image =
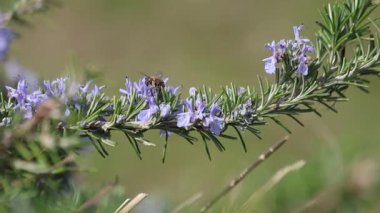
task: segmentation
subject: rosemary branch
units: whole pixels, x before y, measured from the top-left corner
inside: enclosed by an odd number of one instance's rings
[[[144,133],[157,128],[165,138],[163,157],[164,163],[167,153],[169,135],[177,134],[192,144],[200,138],[203,140],[206,152],[211,160],[209,142],[213,143],[219,151],[224,151],[225,147],[219,138],[239,139],[246,152],[246,147],[242,132],[248,131],[261,138],[259,127],[271,120],[284,128],[287,132],[292,133],[279,119],[281,115],[285,115],[303,125],[296,115],[313,112],[321,116],[315,104],[320,104],[336,112],[335,103],[349,100],[344,93],[351,85],[367,92],[369,82],[365,76],[378,76],[380,72],[380,40],[376,32],[371,28],[380,29],[376,23],[377,19],[369,18],[376,7],[370,0],[348,0],[343,4],[328,4],[321,13],[321,21],[317,22],[320,28],[313,43],[308,39],[301,37],[300,33],[302,26],[293,27],[295,36],[294,40],[283,40],[266,44],[272,53],[271,57],[264,59],[266,73],[275,74],[274,84],[258,77],[258,87],[239,87],[233,84],[223,87],[221,92],[215,94],[210,88],[204,87],[199,89],[191,88],[187,97],[183,98],[178,87],[167,85],[167,79],[147,76],[135,82],[126,79],[125,86],[120,89],[121,96],[108,97],[103,91],[105,86],[91,85],[91,81],[81,85],[66,78],[60,78],[53,81],[44,81],[42,88],[32,93],[25,92],[26,82],[21,79],[17,88],[7,87],[8,97],[1,96],[0,107],[0,122],[9,127],[13,117],[20,113],[24,114],[24,119],[30,118],[37,106],[50,97],[63,103],[64,120],[58,128],[58,132],[70,132],[90,141],[102,156],[109,155],[104,145],[111,146],[117,145],[110,137],[112,131],[120,131],[125,135],[137,155],[141,158],[140,145],[155,145],[144,137]],[[228,128],[234,128],[237,137],[225,133]]]

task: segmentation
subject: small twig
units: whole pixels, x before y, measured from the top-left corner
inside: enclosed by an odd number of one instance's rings
[[[129,202],[128,201],[124,201],[122,205],[123,206],[124,203],[128,203],[123,207],[119,208],[114,212],[117,213],[127,213],[129,212],[135,207],[144,199],[149,195],[145,193],[140,193]]]
[[[181,211],[183,209],[189,206],[201,198],[203,195],[202,193],[198,193],[192,196],[188,199],[176,207],[172,212],[172,213],[176,213]]]
[[[130,198],[126,198],[128,199],[124,199],[126,200],[116,209],[114,213],[119,213],[121,210],[122,209],[125,207],[130,200]]]
[[[242,206],[239,211],[240,212],[247,212],[249,205],[256,201],[259,198],[270,190],[284,178],[289,172],[296,171],[300,169],[305,165],[305,161],[304,160],[300,160],[293,164],[287,166],[281,169],[274,174],[261,188],[251,195],[248,199]]]
[[[91,198],[81,205],[77,210],[77,212],[81,212],[86,209],[96,204],[103,198],[116,186],[118,182],[118,178],[116,177],[114,181],[106,186],[102,189],[96,194]]]
[[[252,163],[249,167],[242,171],[240,175],[236,178],[232,180],[230,184],[201,209],[201,212],[205,212],[210,208],[218,201],[234,188],[243,180],[245,179],[248,174],[249,174],[263,162],[268,158],[288,141],[288,136],[285,136],[284,138],[275,144],[271,146],[267,152],[260,155],[258,159]]]

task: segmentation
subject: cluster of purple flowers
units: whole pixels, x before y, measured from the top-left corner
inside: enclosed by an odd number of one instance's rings
[[[23,79],[18,82],[18,83],[16,88],[11,88],[13,87],[5,86],[8,91],[8,97],[13,99],[16,100],[16,104],[13,108],[17,111],[20,111],[24,113],[24,117],[25,119],[29,119],[32,117],[34,108],[43,102],[47,99],[47,95],[38,90],[33,92],[29,93],[26,81]]]
[[[136,82],[131,82],[128,78],[126,81],[125,88],[119,90],[121,94],[131,97],[133,91],[140,98],[144,98],[146,102],[146,107],[138,113],[135,119],[140,122],[149,122],[158,117],[158,116],[162,119],[176,119],[177,123],[177,127],[189,129],[193,126],[200,126],[209,130],[214,134],[219,135],[223,129],[225,124],[222,114],[221,108],[215,102],[208,110],[205,102],[195,88],[190,88],[190,97],[185,100],[179,100],[176,106],[173,107],[169,102],[165,103],[157,97],[158,94],[156,88],[146,82],[147,78],[143,78]],[[164,91],[176,97],[180,88],[180,87],[166,86],[168,79],[164,79],[165,86]]]
[[[68,86],[67,78],[59,78],[52,81],[47,80],[43,82],[42,88],[34,91],[29,91],[27,83],[24,79],[19,80],[16,88],[6,86],[8,93],[8,98],[15,100],[14,110],[19,111],[23,113],[25,119],[30,119],[33,115],[35,109],[42,103],[50,98],[56,99],[62,102],[66,107],[64,115],[67,116],[70,114],[70,106],[72,103],[75,109],[80,110],[83,106],[87,105],[91,102],[92,98],[100,94],[100,92],[105,86],[98,87],[100,86],[95,85],[92,90],[88,92],[91,82],[87,82],[84,86],[76,83],[72,83]],[[84,99],[87,101],[82,101]]]
[[[136,117],[137,121],[146,122],[150,121],[154,117],[159,114],[161,118],[167,118],[171,113],[171,108],[169,103],[164,103],[157,99],[158,92],[156,87],[148,83],[147,82],[147,78],[142,78],[137,82],[133,82],[126,78],[125,89],[119,89],[120,93],[127,96],[130,99],[133,91],[137,95],[137,100],[145,99],[146,103],[145,109],[141,110]],[[178,94],[180,87],[165,86],[165,91],[175,96]],[[164,84],[167,84],[168,78],[163,80]]]
[[[295,73],[299,75],[304,75],[305,77],[308,73],[308,68],[309,60],[307,56],[308,53],[314,53],[314,48],[310,44],[310,40],[301,37],[300,32],[304,26],[294,26],[293,31],[295,36],[294,40],[282,40],[278,42],[273,41],[265,46],[272,52],[272,56],[269,57],[263,60],[265,63],[265,69],[266,73],[270,74],[274,74],[276,71],[276,64],[283,62],[285,58],[289,60],[290,64],[295,68]]]
[[[4,61],[6,57],[10,44],[13,38],[13,35],[12,31],[8,28],[4,26],[0,23],[0,61]]]
[[[147,78],[143,78],[136,82],[132,82],[127,78],[124,89],[120,89],[120,93],[127,96],[126,97],[131,105],[145,100],[145,107],[138,112],[132,119],[135,121],[148,126],[156,121],[165,121],[176,122],[177,127],[181,128],[190,129],[194,127],[206,129],[217,136],[223,131],[225,124],[222,110],[218,103],[206,103],[205,97],[194,88],[190,88],[190,97],[184,100],[178,98],[178,94],[180,87],[165,86],[163,90],[164,94],[158,93],[156,87],[147,83]],[[50,98],[58,100],[63,104],[65,111],[63,116],[69,116],[73,109],[79,112],[86,112],[96,97],[103,95],[102,90],[106,87],[94,85],[90,90],[92,82],[89,81],[83,85],[69,81],[69,77],[55,79],[51,81],[47,80],[44,81],[41,88],[30,92],[26,80],[21,79],[15,88],[8,86],[6,88],[8,92],[8,97],[14,104],[13,109],[18,112],[22,112],[25,119],[30,119],[33,115],[37,107]],[[116,115],[116,123],[120,124],[125,121],[125,115]],[[99,120],[104,120],[103,116],[105,112],[99,115]],[[170,97],[164,101],[160,96]],[[170,132],[163,131],[168,135]],[[166,85],[167,79],[164,80]],[[132,96],[136,97],[132,100]]]
[[[222,111],[220,107],[217,103],[212,104],[209,110],[207,110],[205,101],[202,98],[201,94],[197,93],[196,88],[190,88],[190,98],[183,101],[183,108],[182,112],[178,113],[177,118],[177,126],[180,127],[189,128],[195,125],[195,126],[200,125],[210,130],[214,134],[219,135],[223,129],[225,124],[224,120],[222,116]],[[195,103],[193,102],[195,98]]]

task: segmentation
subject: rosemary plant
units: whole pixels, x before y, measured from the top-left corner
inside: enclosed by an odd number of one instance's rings
[[[163,153],[163,161],[165,161],[169,138],[172,133],[178,135],[191,144],[199,140],[203,142],[207,155],[211,159],[209,148],[211,143],[220,151],[226,150],[219,138],[239,139],[245,152],[247,150],[242,133],[247,131],[260,138],[260,127],[272,121],[291,132],[278,118],[283,115],[290,117],[303,126],[296,116],[300,114],[312,112],[320,116],[315,104],[321,104],[336,112],[334,106],[337,102],[348,101],[345,92],[351,85],[367,92],[369,81],[365,76],[377,76],[380,71],[380,46],[378,18],[369,17],[376,7],[370,0],[348,0],[344,3],[328,4],[321,12],[321,20],[317,22],[320,28],[313,40],[303,38],[300,33],[303,26],[293,26],[294,39],[269,42],[266,46],[271,52],[271,56],[263,60],[265,72],[275,76],[275,81],[271,82],[265,78],[258,77],[258,85],[254,87],[240,87],[232,83],[215,92],[208,87],[191,88],[187,94],[182,94],[181,88],[169,85],[167,79],[144,77],[136,81],[127,78],[124,85],[121,84],[120,93],[110,97],[104,92],[105,86],[93,85],[91,81],[79,84],[68,77],[61,78],[51,81],[44,81],[39,90],[29,91],[26,80],[20,79],[16,88],[6,86],[7,94],[1,94],[0,109],[1,155],[0,168],[8,168],[9,179],[24,179],[48,176],[52,181],[57,173],[67,173],[76,166],[60,162],[83,147],[91,143],[102,156],[108,156],[106,147],[117,145],[110,136],[112,131],[121,131],[136,153],[141,158],[140,145],[155,145],[144,137],[148,130],[158,129],[166,142]],[[13,39],[13,35],[7,25],[7,21],[20,18],[37,8],[35,3],[40,1],[20,1],[3,20],[0,29],[0,59],[5,60],[8,47]],[[232,128],[237,135],[227,135],[226,130]],[[13,183],[1,183],[2,190]],[[40,110],[50,109],[42,116]],[[48,158],[38,153],[48,153]],[[36,140],[40,143],[29,143]],[[26,4],[30,10],[24,9]]]

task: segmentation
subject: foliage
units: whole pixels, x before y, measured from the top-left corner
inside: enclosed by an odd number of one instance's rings
[[[288,133],[292,132],[278,119],[283,114],[303,125],[296,116],[303,113],[313,112],[320,116],[315,104],[321,104],[336,112],[335,103],[348,100],[344,93],[350,86],[357,87],[367,93],[369,81],[364,77],[380,75],[380,40],[375,30],[380,30],[375,20],[369,17],[376,7],[370,0],[348,0],[342,4],[329,4],[321,13],[321,21],[317,23],[320,27],[313,42],[300,36],[301,26],[293,27],[295,38],[267,44],[273,55],[264,59],[266,73],[276,75],[273,83],[258,77],[258,87],[239,87],[232,83],[216,93],[207,87],[190,89],[189,95],[183,96],[179,87],[168,86],[168,80],[158,76],[145,76],[135,82],[127,78],[124,86],[120,90],[120,94],[109,97],[104,91],[105,86],[92,85],[91,81],[79,83],[68,77],[61,78],[51,81],[44,81],[40,88],[33,91],[29,89],[25,79],[20,79],[16,87],[6,87],[8,95],[2,94],[0,104],[1,140],[0,153],[1,157],[0,168],[6,173],[1,179],[1,190],[10,195],[31,187],[36,190],[32,193],[48,193],[57,189],[68,187],[71,173],[78,170],[73,160],[66,161],[91,143],[103,157],[108,155],[106,146],[115,146],[116,142],[111,139],[111,131],[121,131],[141,159],[140,145],[155,145],[143,136],[149,130],[158,129],[166,140],[163,153],[163,161],[165,161],[168,145],[169,136],[175,133],[191,144],[201,139],[204,144],[207,155],[211,159],[209,148],[210,142],[220,151],[226,150],[220,138],[239,139],[245,152],[246,146],[242,133],[248,131],[261,139],[259,128],[271,121],[283,127]],[[21,20],[22,17],[42,8],[42,1],[15,1],[13,9],[1,20],[0,37],[5,45],[0,50],[0,60],[5,60],[8,47],[14,38],[7,26],[9,20]],[[236,131],[236,135],[226,135],[225,131],[230,128]]]

